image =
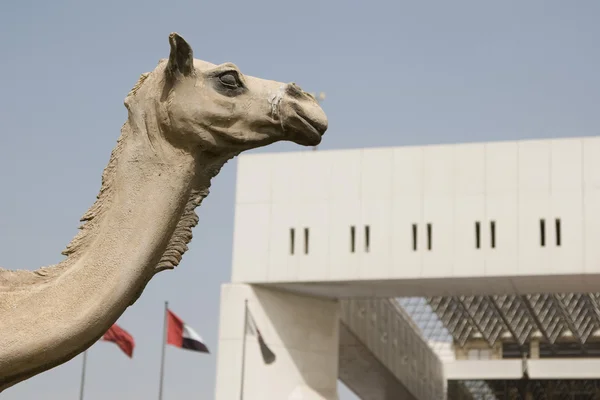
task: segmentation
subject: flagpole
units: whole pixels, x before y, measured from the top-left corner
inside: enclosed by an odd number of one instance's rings
[[[244,318],[243,339],[242,358],[241,381],[240,396],[240,400],[243,400],[244,396],[244,389],[245,367],[245,359],[246,347],[247,325],[248,309],[247,305],[249,300],[245,299]]]
[[[80,391],[80,400],[83,400],[84,396],[85,375],[86,373],[87,355],[87,351],[86,349],[83,353],[83,361],[81,378]]]
[[[166,345],[167,325],[168,305],[168,301],[165,301],[164,318],[163,337],[162,344],[162,348],[161,365],[160,372],[159,395],[159,400],[162,400],[163,386],[164,371],[165,353]]]

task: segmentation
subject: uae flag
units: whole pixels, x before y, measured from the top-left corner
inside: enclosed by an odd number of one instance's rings
[[[167,343],[179,348],[206,353],[210,353],[202,338],[188,325],[183,322],[179,317],[169,310],[167,310]]]
[[[113,324],[109,329],[103,336],[101,340],[115,343],[125,354],[132,358],[135,345],[133,337],[126,331],[120,327],[116,324]]]
[[[256,335],[259,346],[263,360],[267,365],[272,364],[276,360],[276,356],[273,352],[267,345],[252,315],[247,306],[246,307],[246,324],[245,333],[255,337]]]

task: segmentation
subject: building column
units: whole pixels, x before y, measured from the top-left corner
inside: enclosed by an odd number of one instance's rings
[[[456,360],[467,360],[468,358],[468,353],[467,349],[463,347],[458,345],[459,344],[454,344],[454,351]]]
[[[540,356],[539,341],[538,339],[532,339],[530,342],[530,347],[529,358],[534,359],[539,359]]]
[[[272,400],[339,400],[337,395],[340,310],[337,301],[297,295],[282,291],[243,284],[223,284],[221,290],[219,340],[217,356],[216,400]],[[273,363],[266,362],[257,335],[245,332],[244,321],[257,327],[266,345],[275,356]],[[244,313],[246,300],[248,313]]]

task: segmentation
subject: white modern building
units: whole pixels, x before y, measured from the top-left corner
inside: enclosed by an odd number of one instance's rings
[[[600,295],[600,223],[600,137],[584,138],[248,155],[239,158],[232,274],[231,283],[223,286],[218,357],[217,399],[253,399],[335,399],[338,377],[363,398],[381,399],[508,398],[596,398],[600,384]],[[404,317],[422,318],[423,310],[408,310],[409,300],[389,298],[418,298],[429,310],[427,316],[442,325],[449,339],[440,343]],[[362,374],[347,372],[352,357],[344,352],[346,333],[366,349]],[[244,332],[250,318],[277,359],[270,364],[263,361],[255,336]],[[366,378],[352,387],[352,379],[359,380],[380,367],[379,384],[370,388]]]

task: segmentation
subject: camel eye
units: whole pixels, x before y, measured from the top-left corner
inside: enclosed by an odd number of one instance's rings
[[[219,76],[219,79],[223,85],[224,85],[231,88],[236,88],[241,85],[240,84],[237,77],[235,73],[231,72],[227,72]]]

